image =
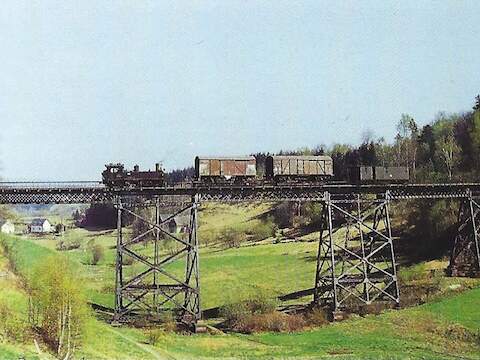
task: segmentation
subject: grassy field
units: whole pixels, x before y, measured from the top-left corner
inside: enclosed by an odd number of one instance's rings
[[[385,359],[452,359],[457,358],[480,359],[480,289],[478,280],[447,278],[442,277],[439,281],[443,291],[435,300],[424,305],[402,310],[390,311],[377,316],[355,317],[346,321],[295,333],[262,333],[251,335],[234,334],[190,336],[164,332],[156,346],[148,345],[146,332],[140,328],[114,327],[93,317],[89,320],[81,351],[76,354],[80,358],[156,359],[171,358],[183,359],[200,358],[267,358],[280,357],[362,359],[380,358]],[[203,309],[220,306],[247,297],[260,290],[272,296],[276,296],[313,287],[317,242],[303,242],[276,244],[268,239],[258,245],[227,249],[205,245],[201,248],[202,304]],[[90,301],[112,307],[113,303],[115,233],[110,231],[90,231],[75,228],[62,237],[28,238],[13,237],[5,240],[14,245],[18,273],[27,279],[36,265],[48,256],[67,256],[84,281],[83,285]],[[254,224],[260,215],[270,208],[261,206],[230,207],[223,204],[220,216],[207,207],[202,213],[201,231],[221,232],[224,228]],[[0,252],[0,273],[9,274],[0,278],[0,299],[9,299],[18,313],[26,314],[27,296],[18,278],[9,271],[5,257]],[[2,342],[0,346],[0,358],[39,357],[32,343]],[[412,282],[428,281],[421,274],[427,274],[433,268],[443,268],[447,263],[435,261],[400,270],[400,276]],[[105,258],[96,265],[89,265],[91,242],[104,246]],[[79,241],[81,245],[78,249],[58,252],[55,245],[60,241]],[[183,263],[173,263],[171,270],[180,274],[183,270]]]

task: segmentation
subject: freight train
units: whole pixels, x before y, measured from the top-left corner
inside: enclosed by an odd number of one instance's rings
[[[326,183],[340,180],[335,178],[333,162],[332,158],[328,156],[282,156],[267,156],[265,160],[264,175],[259,175],[257,160],[254,156],[242,157],[195,157],[195,167],[194,184],[234,184],[247,185],[271,183],[275,184]],[[164,172],[157,163],[155,171],[139,171],[137,164],[132,172],[125,170],[123,164],[108,164],[102,175],[104,184],[108,187],[160,187],[166,184]],[[407,167],[354,166],[353,166],[347,169],[346,179],[339,179],[344,183],[354,184],[365,183],[403,183],[409,181],[409,171]]]

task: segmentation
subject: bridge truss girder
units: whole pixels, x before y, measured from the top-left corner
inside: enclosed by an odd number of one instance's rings
[[[327,306],[334,312],[355,306],[369,305],[379,301],[392,303],[398,306],[400,302],[398,282],[389,211],[390,196],[388,192],[382,197],[366,198],[359,195],[349,199],[334,199],[330,193],[325,193],[324,198],[321,202],[323,208],[321,216],[321,225],[314,292],[314,303],[323,306]]]
[[[198,196],[193,196],[189,205],[183,205],[167,217],[161,219],[160,211],[163,203],[159,197],[137,203],[122,202],[121,198],[114,199],[117,210],[117,247],[116,270],[115,310],[114,321],[118,322],[127,321],[131,317],[145,317],[151,319],[159,319],[164,311],[173,311],[178,321],[194,329],[201,316],[200,301],[199,264],[197,230],[197,222],[198,218],[197,209],[199,205]],[[170,221],[179,215],[189,215],[189,223],[186,238],[170,233],[167,228]],[[143,231],[127,241],[123,229],[123,216],[129,216],[144,225]],[[168,265],[184,259],[185,265],[185,271],[182,276]],[[154,208],[154,219],[150,220],[138,209]],[[168,239],[177,246],[168,252],[162,250],[161,245],[165,244]],[[126,265],[125,258],[130,258],[140,265],[132,269],[133,265]],[[140,245],[152,243],[150,250]]]

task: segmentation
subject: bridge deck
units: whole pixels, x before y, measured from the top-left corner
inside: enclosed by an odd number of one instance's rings
[[[383,196],[388,192],[391,199],[433,198],[466,198],[470,196],[480,197],[480,183],[409,184],[364,184],[360,185],[344,184],[301,184],[277,185],[271,184],[257,185],[214,185],[208,186],[192,183],[154,188],[112,190],[105,187],[100,182],[44,182],[40,183],[28,182],[16,183],[8,182],[0,182],[0,204],[33,204],[109,202],[118,196],[125,197],[144,196],[148,197],[159,196],[193,196],[199,194],[201,201],[309,201],[317,201],[322,199],[326,191],[340,198],[346,198],[360,194]]]

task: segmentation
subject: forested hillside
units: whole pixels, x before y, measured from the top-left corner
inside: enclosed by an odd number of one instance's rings
[[[420,126],[425,120],[420,121],[407,114],[402,114],[396,126],[397,133],[394,139],[387,139],[381,134],[372,129],[366,130],[362,135],[362,141],[360,145],[356,146],[349,144],[318,145],[311,148],[305,147],[294,150],[283,149],[276,155],[313,155],[326,154],[333,157],[336,177],[343,179],[346,167],[358,165],[389,166],[408,166],[413,180],[417,182],[438,181],[474,181],[478,176],[480,168],[480,96],[477,96],[472,110],[460,113],[450,114],[439,112],[434,118],[424,126]],[[268,152],[256,153],[257,161],[261,166]]]

